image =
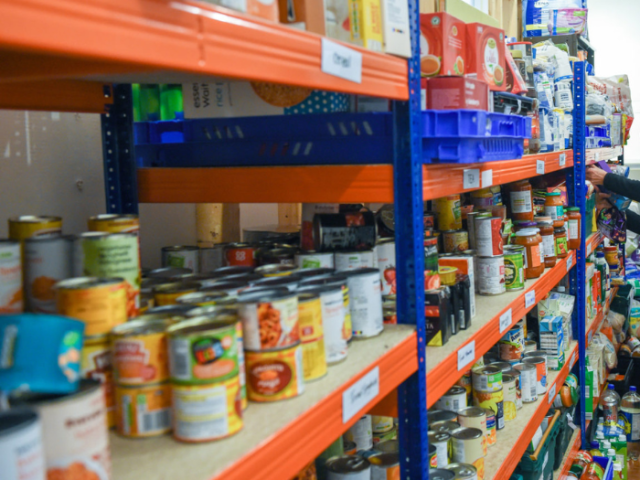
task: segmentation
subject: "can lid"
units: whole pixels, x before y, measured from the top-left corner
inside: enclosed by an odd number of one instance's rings
[[[120,337],[125,337],[130,335],[145,334],[164,332],[171,323],[170,319],[154,318],[145,319],[141,318],[139,319],[134,319],[114,327],[111,332],[113,336]]]
[[[353,455],[345,455],[343,456],[331,457],[326,462],[326,467],[330,472],[339,473],[348,473],[365,471],[370,468],[370,462],[366,459],[362,457]]]
[[[368,458],[369,462],[373,465],[384,467],[386,468],[395,466],[399,464],[399,458],[398,453],[378,453]]]
[[[148,273],[147,277],[152,278],[168,278],[166,279],[176,278],[182,276],[186,274],[192,274],[193,272],[190,268],[169,267],[165,267],[152,270]]]
[[[38,215],[19,215],[21,216],[12,217],[9,222],[32,223],[36,223],[52,221],[62,221],[62,218],[58,216]]]
[[[187,335],[204,331],[223,330],[236,324],[238,320],[236,315],[224,310],[219,312],[214,312],[211,314],[198,317],[193,317],[170,326],[166,332],[171,336],[176,335]]]
[[[176,302],[180,304],[193,305],[197,305],[204,302],[208,302],[221,300],[229,297],[229,295],[223,291],[198,291],[194,292],[188,293],[177,298]]]
[[[479,417],[486,416],[486,409],[479,407],[468,407],[463,409],[458,412],[458,416],[469,417]]]
[[[39,417],[36,411],[28,408],[13,408],[9,410],[0,412],[0,438],[12,434],[37,422]]]
[[[452,432],[452,437],[457,439],[464,440],[480,438],[484,435],[482,430],[474,428],[468,428],[462,427]]]
[[[102,278],[96,277],[75,277],[57,282],[54,286],[55,289],[83,289],[87,288],[111,285],[123,283],[125,280],[119,277]]]
[[[292,292],[286,292],[273,289],[257,289],[253,291],[248,290],[240,293],[238,297],[238,303],[241,304],[246,303],[265,302],[284,299],[289,297],[296,296],[296,294]]]
[[[344,271],[340,271],[340,275],[347,277],[363,276],[368,275],[375,274],[380,275],[380,270],[376,268],[358,268],[356,269]]]
[[[263,278],[253,282],[253,285],[258,286],[274,286],[272,287],[281,286],[295,285],[299,284],[300,280],[295,274],[292,274],[287,276],[281,277],[273,277]]]
[[[445,469],[429,469],[429,480],[455,480],[455,473],[449,470]]]

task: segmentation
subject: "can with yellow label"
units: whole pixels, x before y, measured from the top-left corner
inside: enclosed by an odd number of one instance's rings
[[[249,400],[259,402],[271,402],[291,398],[304,393],[304,384],[302,360],[302,348],[300,342],[292,346],[277,349],[254,351],[246,350],[247,390]]]
[[[325,345],[323,334],[321,300],[319,294],[303,292],[298,295],[298,304],[300,335],[302,343],[303,372],[305,381],[310,381],[318,379],[327,374],[327,367]]]
[[[93,216],[88,219],[88,231],[97,231],[111,233],[133,233],[138,235],[139,231],[139,219],[137,215],[129,214],[102,214]]]
[[[129,386],[117,385],[115,389],[116,399],[116,422],[117,432],[121,435],[135,438],[156,436],[169,432],[171,428],[171,387],[169,382],[157,384]]]
[[[21,241],[31,237],[44,236],[56,236],[61,234],[62,230],[62,218],[55,216],[23,215],[9,219],[9,239]]]
[[[115,426],[116,422],[115,417],[115,398],[111,351],[108,333],[94,336],[85,337],[81,355],[81,374],[82,378],[97,380],[101,382],[104,387],[107,426],[110,428]]]

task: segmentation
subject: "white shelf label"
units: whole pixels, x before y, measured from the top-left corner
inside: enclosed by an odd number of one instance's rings
[[[576,356],[575,352],[574,352],[571,357],[570,362],[570,370],[572,370],[575,364]]]
[[[566,164],[566,154],[562,153],[559,157],[559,166],[562,168],[564,168]]]
[[[480,169],[465,169],[463,172],[463,189],[476,189],[480,188]]]
[[[536,296],[535,294],[535,290],[531,290],[525,294],[525,308],[529,308],[535,305]]]
[[[554,382],[549,391],[548,400],[548,404],[552,403],[556,395],[556,383]]]
[[[536,163],[536,173],[539,174],[544,174],[545,172],[545,164],[544,160],[537,160]]]
[[[592,243],[588,243],[586,247],[586,255],[589,256],[592,252]]]
[[[362,83],[362,54],[357,51],[322,37],[322,47],[321,70],[325,73],[357,83]]]
[[[482,187],[484,188],[491,187],[493,184],[492,169],[488,170],[486,170],[482,172]]]
[[[570,254],[567,258],[566,266],[566,270],[568,273],[571,269],[573,264],[573,254]]]
[[[469,343],[458,350],[458,371],[461,371],[475,359],[475,340]]]
[[[499,323],[499,329],[501,334],[505,332],[508,328],[510,328],[512,321],[512,309],[510,308],[500,316]]]
[[[343,410],[343,423],[346,423],[379,394],[380,385],[379,370],[377,366],[343,392],[342,404]]]

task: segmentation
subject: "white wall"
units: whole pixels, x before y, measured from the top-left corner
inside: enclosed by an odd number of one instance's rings
[[[596,75],[601,76],[610,76],[622,74],[627,74],[630,81],[632,100],[636,107],[636,116],[640,115],[640,65],[637,52],[640,45],[640,30],[637,25],[640,20],[640,0],[588,0],[588,25],[590,42],[595,49],[595,59]],[[636,118],[635,122],[631,129],[631,135],[628,144],[625,148],[625,163],[640,163],[640,119]]]

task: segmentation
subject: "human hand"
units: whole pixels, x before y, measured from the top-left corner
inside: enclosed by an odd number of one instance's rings
[[[597,189],[596,198],[596,211],[599,211],[598,212],[604,208],[610,208],[611,206],[610,202],[607,199],[611,197],[611,194],[609,194],[603,193],[598,190]]]
[[[590,181],[594,185],[603,185],[605,176],[606,176],[606,172],[598,167],[594,166],[588,166],[586,170],[586,179]]]

